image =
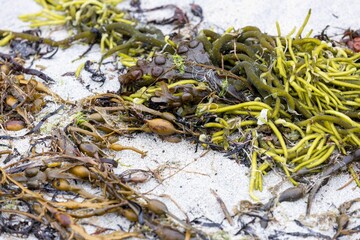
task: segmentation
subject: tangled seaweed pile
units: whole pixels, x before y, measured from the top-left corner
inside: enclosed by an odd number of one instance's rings
[[[118,165],[111,159],[90,157],[83,153],[82,148],[78,148],[60,131],[52,141],[54,151],[42,154],[37,154],[1,168],[1,214],[2,228],[6,232],[24,237],[32,233],[39,239],[125,239],[130,237],[151,236],[151,230],[162,239],[185,239],[185,234],[175,228],[179,224],[186,228],[188,237],[197,232],[189,225],[178,219],[169,212],[165,204],[158,200],[148,198],[137,192],[125,183],[132,180],[128,173],[114,174],[112,169]],[[80,219],[109,214],[115,214],[133,222],[140,223],[132,232],[116,231],[112,229],[105,229],[94,226],[97,232],[94,237],[84,230],[85,223]],[[171,227],[164,216],[177,221],[177,225]],[[100,234],[109,230],[113,230],[108,234]],[[85,190],[86,184],[90,190]]]
[[[25,68],[22,66],[24,62],[22,58],[13,58],[9,55],[0,53],[0,58],[0,90],[1,94],[0,109],[0,120],[6,130],[11,131],[16,131],[26,128],[34,127],[33,126],[34,115],[44,108],[45,102],[44,97],[47,95],[53,97],[55,101],[64,102],[57,94],[53,92],[44,84],[35,80],[35,76],[41,78],[46,82],[53,82],[53,80],[40,71],[29,68]],[[25,79],[25,75],[30,75],[31,79]]]
[[[182,42],[175,46],[176,54],[157,54],[151,62],[138,61],[136,66],[130,68],[127,74],[120,76],[124,100],[174,114],[175,119],[168,119],[179,126],[182,131],[191,135],[199,136],[199,141],[206,145],[228,151],[228,155],[240,154],[251,159],[252,174],[250,192],[254,189],[262,189],[262,176],[269,167],[279,165],[292,182],[297,183],[291,176],[303,171],[308,172],[315,171],[326,162],[335,162],[340,154],[344,155],[360,147],[359,133],[360,129],[359,98],[360,89],[358,61],[360,55],[344,48],[334,47],[329,43],[311,37],[299,38],[305,23],[293,39],[292,34],[285,36],[272,37],[265,34],[255,27],[246,27],[236,31],[230,31],[222,35],[204,29],[194,41]]]
[[[112,93],[100,94],[86,98],[81,102],[82,112],[65,130],[55,130],[52,152],[31,156],[1,168],[1,181],[2,205],[9,206],[0,211],[9,214],[9,224],[5,226],[8,232],[27,235],[32,231],[37,238],[50,239],[58,232],[61,238],[94,239],[74,220],[113,212],[140,224],[133,234],[117,231],[101,237],[120,239],[152,232],[162,239],[188,239],[205,235],[171,214],[163,203],[146,197],[129,187],[122,177],[113,173],[115,162],[107,157],[105,150],[121,151],[127,149],[146,155],[140,149],[118,145],[116,136],[137,131],[153,132],[170,141],[178,141],[180,136],[185,136],[206,148],[216,149],[251,165],[250,196],[257,201],[254,190],[262,190],[263,175],[274,168],[280,168],[295,186],[304,174],[320,173],[322,181],[316,186],[295,188],[300,198],[309,190],[311,198],[327,178],[341,167],[359,159],[360,138],[360,54],[320,39],[301,35],[310,15],[295,35],[295,30],[286,36],[282,36],[278,26],[278,36],[271,36],[250,25],[239,30],[229,29],[222,34],[205,29],[189,39],[165,36],[157,28],[137,26],[123,19],[124,13],[114,7],[119,1],[39,1],[45,9],[41,13],[21,17],[36,26],[42,25],[38,18],[49,19],[44,24],[61,24],[76,28],[77,34],[61,41],[48,40],[32,34],[1,30],[0,46],[19,39],[46,44],[53,47],[69,47],[74,41],[85,40],[90,44],[100,43],[102,50],[108,49],[99,62],[115,53],[119,54],[121,63],[128,67],[127,72],[119,77],[121,88],[118,94]],[[17,72],[36,75],[46,81],[48,77],[23,67],[9,56],[1,54],[1,124],[10,131],[8,122],[16,120],[31,124],[27,112],[37,113],[43,105],[43,95],[37,91],[59,98],[39,82],[11,75]],[[101,193],[96,195],[72,184],[79,182],[90,184]],[[31,219],[29,227],[23,220],[10,221],[10,217],[17,215]],[[84,200],[78,203],[66,196],[80,197]],[[63,194],[63,201],[55,201],[59,192]],[[44,228],[51,228],[50,235],[44,235]],[[14,204],[18,204],[22,210],[10,208]],[[312,204],[309,199],[308,213]],[[11,230],[22,227],[23,231]],[[64,12],[59,15],[54,10]]]

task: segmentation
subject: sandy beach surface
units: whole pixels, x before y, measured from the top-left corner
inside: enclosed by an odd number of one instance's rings
[[[161,184],[153,179],[143,184],[139,184],[134,187],[141,192],[148,192],[149,196],[160,199],[167,204],[170,211],[180,218],[185,219],[184,211],[191,221],[196,219],[205,225],[205,231],[212,234],[212,239],[252,239],[256,236],[262,239],[302,239],[304,238],[279,234],[279,232],[298,232],[305,233],[318,232],[331,239],[335,232],[337,208],[343,202],[360,197],[360,191],[353,182],[343,189],[337,190],[352,179],[345,169],[342,173],[332,177],[329,181],[317,194],[314,201],[311,215],[305,216],[307,198],[291,203],[285,201],[274,208],[272,219],[266,229],[261,228],[258,217],[235,217],[232,227],[226,220],[224,214],[212,191],[219,195],[232,215],[238,210],[240,201],[249,200],[249,168],[237,161],[228,158],[222,153],[200,149],[196,150],[195,144],[184,140],[179,143],[169,143],[152,134],[139,133],[128,137],[121,137],[119,141],[124,145],[131,145],[148,152],[144,159],[134,152],[124,151],[112,156],[121,162],[115,173],[134,168],[147,170],[162,167],[160,173],[164,180]],[[312,15],[304,31],[306,33],[313,28],[313,34],[318,34],[329,24],[328,36],[341,35],[346,28],[359,29],[359,17],[360,1],[302,1],[298,0],[290,1],[271,0],[253,1],[246,0],[232,1],[193,0],[173,1],[150,0],[142,2],[142,8],[148,8],[173,3],[185,10],[193,24],[199,20],[190,13],[190,3],[195,2],[203,8],[204,20],[200,28],[211,28],[220,32],[230,27],[239,28],[249,25],[256,26],[263,31],[273,35],[277,34],[275,22],[279,21],[283,35],[289,33],[293,27],[300,27],[309,9],[312,9]],[[117,91],[119,87],[118,75],[109,64],[103,67],[107,78],[103,86],[91,80],[86,72],[81,73],[82,83],[72,76],[61,76],[67,72],[75,71],[79,65],[87,60],[99,61],[101,55],[100,48],[96,46],[82,59],[73,61],[88,48],[84,45],[78,44],[64,50],[60,50],[51,60],[43,59],[36,60],[34,64],[44,66],[44,72],[57,81],[50,88],[65,99],[76,101],[91,95],[108,91]],[[41,9],[33,0],[0,0],[0,29],[10,29],[16,31],[29,29],[29,24],[19,21],[18,15],[37,12]],[[273,171],[264,177],[264,192],[255,192],[263,204],[291,185],[281,174]],[[52,124],[47,124],[41,129],[44,135],[50,133],[52,126],[63,126],[70,119],[66,109],[48,120]],[[58,27],[43,28],[43,36],[58,39],[66,37],[68,33]],[[95,218],[91,221],[104,226],[116,226],[122,222],[114,216],[114,218]],[[29,139],[10,141],[21,152],[26,153],[29,148]],[[161,19],[171,12],[160,11],[141,17]],[[37,117],[37,122],[49,112],[57,108],[57,104],[50,104]],[[349,223],[349,229],[360,224],[359,214],[354,214]],[[344,236],[339,239],[360,239],[360,234],[354,234],[350,237]],[[118,7],[129,8],[129,2],[126,1]],[[0,239],[16,239],[13,237],[0,235]],[[7,52],[9,48],[1,47],[0,52]],[[305,239],[320,239],[321,237],[309,237]],[[181,208],[177,207],[171,199],[175,201]],[[245,231],[254,235],[244,235]],[[128,227],[126,223],[122,223],[124,228]],[[4,135],[4,131],[0,129],[0,134]],[[247,225],[251,220],[255,223]],[[248,227],[247,231],[240,230]],[[19,136],[25,132],[18,132]],[[0,140],[4,143],[9,141]],[[207,223],[217,223],[212,225]]]

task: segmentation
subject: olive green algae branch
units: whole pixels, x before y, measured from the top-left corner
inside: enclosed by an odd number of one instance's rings
[[[293,98],[290,94],[279,88],[275,88],[268,85],[262,82],[259,77],[255,74],[255,66],[248,62],[242,62],[241,65],[244,69],[248,78],[249,82],[261,93],[263,93],[264,98],[270,95],[271,96],[276,99],[278,97],[284,97],[287,101],[289,108],[290,112],[295,110],[295,103]],[[268,95],[264,95],[265,91]]]
[[[101,27],[100,29],[96,30],[87,31],[81,32],[73,36],[57,41],[48,38],[44,38],[25,33],[15,32],[7,30],[0,30],[0,35],[11,34],[15,38],[19,38],[28,40],[34,42],[38,42],[46,44],[50,46],[57,47],[61,47],[65,48],[70,46],[75,41],[84,39],[91,43],[98,41],[98,36],[104,34],[114,31],[123,35],[131,37],[131,40],[129,44],[133,41],[137,41],[145,43],[153,47],[164,48],[164,50],[173,53],[174,51],[171,46],[168,46],[165,41],[161,40],[155,38],[142,33],[133,26],[129,24],[123,23],[113,23]]]

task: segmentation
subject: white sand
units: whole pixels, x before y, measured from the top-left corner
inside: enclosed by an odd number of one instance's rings
[[[132,139],[121,138],[121,144],[130,145],[148,151],[148,156],[142,159],[138,154],[126,151],[115,155],[122,163],[117,172],[132,168],[155,169],[162,164],[168,166],[161,175],[165,178],[187,164],[186,168],[165,181],[160,185],[154,180],[136,186],[142,193],[159,186],[151,192],[153,197],[166,194],[176,201],[188,215],[190,220],[201,217],[207,218],[217,223],[224,223],[224,233],[216,228],[208,229],[209,232],[217,232],[218,239],[241,239],[241,236],[231,236],[241,228],[242,223],[236,220],[234,226],[230,226],[226,221],[219,205],[209,189],[215,190],[223,200],[231,213],[241,200],[250,200],[248,195],[249,177],[249,169],[223,156],[223,154],[211,151],[203,157],[199,156],[205,151],[201,149],[195,154],[195,145],[185,141],[177,144],[167,143],[152,135],[146,134],[136,134]],[[323,0],[313,1],[282,1],[278,0],[246,1],[215,1],[199,0],[195,2],[203,7],[205,21],[202,26],[217,29],[225,29],[231,26],[238,28],[248,25],[257,26],[262,30],[271,34],[276,34],[275,22],[279,21],[283,35],[288,33],[294,26],[300,27],[307,13],[308,9],[312,7],[312,16],[304,32],[314,29],[314,34],[318,34],[327,24],[331,26],[328,32],[330,36],[335,33],[341,34],[346,27],[357,28],[360,5],[360,1],[327,1]],[[312,211],[313,215],[305,218],[306,199],[300,200],[294,203],[281,203],[274,209],[274,219],[265,231],[256,224],[253,232],[262,239],[267,239],[275,230],[307,232],[305,228],[298,227],[293,221],[297,219],[310,228],[329,236],[334,234],[335,218],[338,206],[343,202],[360,196],[360,192],[353,182],[341,191],[336,190],[351,178],[347,173],[334,177],[317,194]],[[77,100],[90,95],[94,92],[116,91],[119,86],[116,73],[111,72],[111,66],[106,67],[108,78],[104,87],[100,88],[99,84],[92,82],[86,74],[82,72],[82,79],[90,86],[91,92],[87,89],[73,77],[61,77],[66,72],[75,71],[77,67],[88,59],[96,61],[100,59],[101,55],[99,48],[95,46],[91,52],[83,59],[72,63],[87,47],[78,44],[66,50],[60,50],[52,60],[38,60],[35,64],[46,66],[45,72],[58,82],[51,88],[65,99]],[[0,0],[0,29],[23,30],[28,28],[28,24],[17,19],[17,15],[39,11],[40,7],[30,0]],[[273,172],[265,177],[264,192],[255,192],[264,204],[272,195],[269,191],[283,180],[278,174]],[[198,21],[190,12],[189,4],[193,0],[173,1],[152,0],[143,2],[143,8],[158,6],[165,3],[174,3],[188,11],[188,15],[193,21]],[[161,198],[167,204],[171,212],[183,219],[183,214],[169,199]],[[49,36],[59,39],[67,35],[65,31],[57,31],[53,32],[45,31],[45,36]],[[12,143],[25,153],[28,149],[28,145],[17,142]],[[62,121],[67,118],[67,114],[52,117],[52,123]],[[358,218],[354,216],[350,221],[350,227],[358,226],[360,222]],[[274,195],[290,185],[287,181],[278,189],[274,190]],[[109,220],[102,223],[107,224],[115,221]],[[352,234],[351,239],[360,238]],[[0,51],[7,51],[7,48],[0,48]],[[161,13],[154,16],[161,17]],[[345,236],[341,239],[350,239]],[[127,2],[122,6],[128,6]]]

